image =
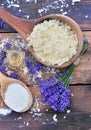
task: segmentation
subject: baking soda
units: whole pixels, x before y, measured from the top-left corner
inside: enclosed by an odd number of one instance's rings
[[[20,112],[24,110],[24,108],[25,110],[28,105],[30,98],[30,96],[26,89],[20,84],[16,83],[14,83],[10,84],[7,88],[7,90],[5,94],[5,99],[4,100],[8,107],[9,107],[13,110],[17,112]],[[31,98],[31,105],[32,103],[32,96]]]

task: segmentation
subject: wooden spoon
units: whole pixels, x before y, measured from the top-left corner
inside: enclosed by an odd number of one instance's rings
[[[33,99],[32,95],[30,91],[25,84],[18,80],[10,78],[7,77],[0,72],[0,77],[1,91],[1,95],[6,105],[13,110],[17,112],[24,112],[28,110],[31,106],[33,101]],[[10,92],[10,88],[13,89],[14,89],[14,87],[15,85],[19,85],[17,86],[17,90],[11,93]],[[24,93],[26,93],[28,98],[26,100],[26,107],[25,104],[22,103],[22,105],[21,102],[25,101],[25,97],[23,96],[25,96]],[[15,97],[16,99],[18,95],[19,99],[18,101],[15,101]],[[11,94],[9,95],[8,96],[8,100],[6,94],[8,92]],[[18,91],[21,86],[23,90],[24,91],[20,90],[22,91]],[[21,108],[18,107],[20,107],[20,103],[21,104]],[[12,102],[14,105],[11,105]],[[10,86],[13,85],[14,85],[14,86]]]
[[[78,46],[76,55],[75,55],[67,62],[66,62],[63,64],[59,66],[57,65],[51,65],[47,63],[42,61],[42,59],[40,59],[36,56],[32,47],[29,47],[29,49],[32,54],[37,60],[45,65],[54,67],[59,68],[64,68],[72,64],[78,57],[79,56],[82,49],[83,43],[83,39],[81,31],[78,25],[75,21],[70,18],[66,16],[64,16],[60,14],[55,14],[47,15],[43,17],[36,19],[30,20],[22,19],[11,14],[4,9],[0,7],[0,18],[2,19],[10,25],[18,32],[20,33],[27,42],[28,44],[27,38],[32,31],[35,25],[39,23],[45,21],[43,20],[56,19],[66,23],[73,29],[77,36],[79,45]]]

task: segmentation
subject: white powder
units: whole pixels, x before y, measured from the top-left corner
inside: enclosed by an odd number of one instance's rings
[[[31,105],[32,103],[32,96],[30,97],[30,96],[26,89],[21,85],[17,83],[13,83],[9,85],[5,94],[5,99],[4,100],[8,107],[9,107],[13,110],[17,112],[20,112],[24,110],[25,108],[26,110],[27,105],[28,107],[29,101],[31,97]]]

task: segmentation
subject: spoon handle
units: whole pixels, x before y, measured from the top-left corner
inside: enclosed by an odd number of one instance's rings
[[[1,7],[0,8],[0,18],[4,20],[4,21],[10,25],[18,32],[26,39],[28,34],[31,32],[34,26],[33,20],[28,20],[21,18],[15,16],[10,13]]]
[[[1,71],[0,74],[0,85],[4,80],[4,83],[7,77],[3,74],[2,73]]]

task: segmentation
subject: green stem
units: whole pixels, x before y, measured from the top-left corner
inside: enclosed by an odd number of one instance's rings
[[[71,75],[75,67],[75,65],[73,64],[69,67],[68,71],[70,72],[68,74],[64,74],[62,78],[62,76],[57,80],[60,81],[66,82],[64,81],[69,78]]]
[[[69,73],[66,77],[65,83],[68,79],[69,79],[72,74],[73,70],[75,69],[75,65],[73,63],[71,66],[71,69]]]
[[[68,74],[64,74],[57,80],[61,81],[59,80],[65,80],[65,79],[69,73],[71,69],[71,65],[68,70],[69,71]]]
[[[65,83],[65,86],[68,86],[68,83],[73,72],[76,66],[77,65],[72,64],[71,67],[72,65],[72,69],[71,70],[64,83]]]
[[[76,66],[73,62],[73,65],[72,63],[68,69],[69,73],[68,71],[68,74],[64,74],[57,80],[64,83],[66,88],[67,87],[68,87],[70,83],[70,78]],[[81,52],[80,55],[81,56],[84,54],[87,49],[87,44],[85,44],[87,43],[83,44],[83,47]]]

